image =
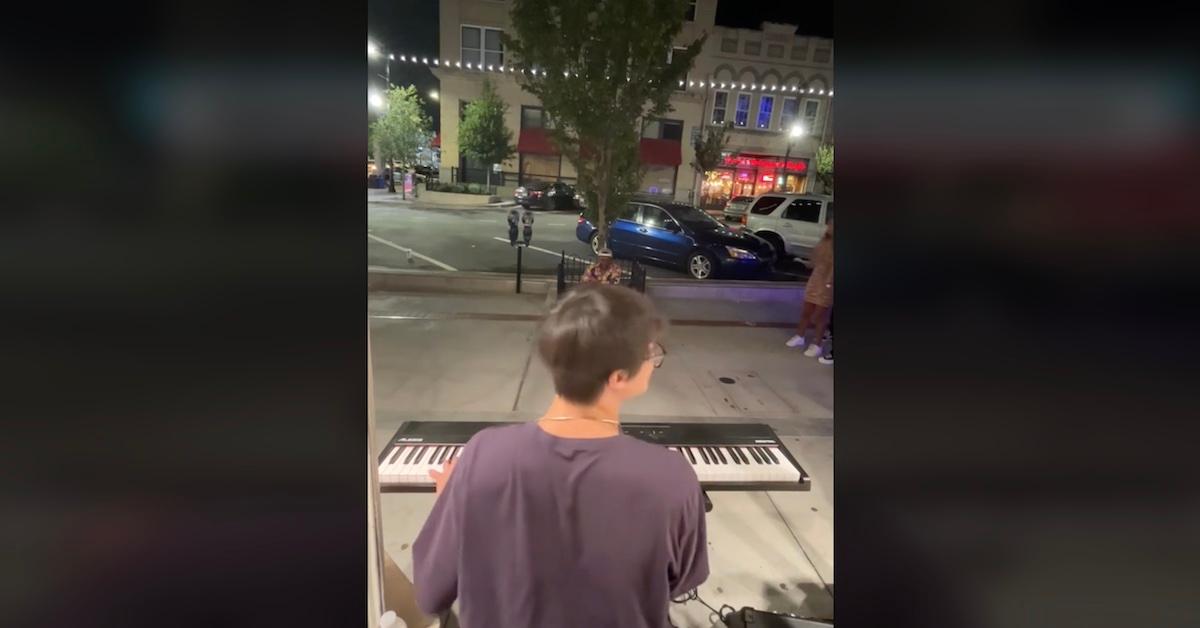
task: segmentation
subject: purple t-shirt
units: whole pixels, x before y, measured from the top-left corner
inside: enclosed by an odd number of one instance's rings
[[[441,612],[459,599],[461,624],[466,628],[613,627],[666,628],[669,601],[705,581],[708,570],[703,497],[695,473],[679,454],[625,435],[595,439],[570,439],[548,435],[535,423],[484,429],[470,440],[414,545],[414,583],[419,607],[429,614]]]

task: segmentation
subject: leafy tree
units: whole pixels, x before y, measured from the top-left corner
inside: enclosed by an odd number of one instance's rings
[[[490,80],[484,79],[482,97],[473,101],[465,109],[464,116],[459,128],[459,144],[464,153],[487,164],[487,184],[490,190],[491,164],[502,162],[515,154],[516,148],[512,143],[512,131],[505,125],[505,117],[509,108],[508,104],[500,98]]]
[[[424,113],[421,100],[415,87],[411,85],[407,87],[392,87],[386,93],[384,111],[370,127],[370,133],[373,143],[379,146],[382,158],[386,160],[394,174],[397,161],[403,167],[411,166],[416,162],[420,149],[427,146],[432,136],[430,118]],[[395,193],[394,175],[388,179],[389,191]]]
[[[833,180],[834,146],[831,144],[823,144],[818,149],[815,156],[815,172],[824,189],[825,194],[833,194]]]
[[[682,27],[687,0],[603,0],[563,2],[559,0],[514,0],[510,14],[515,36],[501,35],[507,52],[523,69],[517,77],[525,91],[538,96],[555,125],[548,131],[556,145],[578,171],[578,186],[587,201],[590,217],[599,226],[601,241],[606,242],[610,219],[636,189],[642,174],[638,157],[641,123],[647,118],[660,116],[669,110],[669,99],[686,75],[703,44],[704,36],[682,49],[671,49]]]
[[[722,155],[729,141],[728,130],[732,127],[731,123],[727,122],[724,124],[705,127],[693,146],[695,153],[695,157],[691,164],[693,168],[698,174],[701,181],[705,179],[707,173],[714,170],[722,164]],[[699,204],[699,190],[694,194],[695,202]]]

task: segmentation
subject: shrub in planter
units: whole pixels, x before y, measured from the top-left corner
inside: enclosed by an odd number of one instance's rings
[[[468,186],[468,192],[472,194],[483,194],[483,186],[477,183],[469,183]]]

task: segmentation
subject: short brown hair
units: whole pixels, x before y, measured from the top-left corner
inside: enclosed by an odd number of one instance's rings
[[[556,392],[565,399],[577,403],[593,403],[602,392],[610,375],[615,371],[624,370],[632,375],[638,372],[647,357],[650,343],[658,341],[667,326],[648,297],[629,288],[604,284],[582,284],[572,289],[552,310],[542,325],[538,341],[539,355],[552,374]]]

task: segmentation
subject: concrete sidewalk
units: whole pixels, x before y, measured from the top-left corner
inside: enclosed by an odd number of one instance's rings
[[[752,607],[826,618],[833,617],[833,370],[783,345],[792,332],[788,329],[746,326],[743,321],[762,318],[762,303],[676,299],[652,296],[667,315],[677,319],[664,342],[668,355],[646,395],[631,402],[622,417],[628,421],[761,422],[772,426],[812,478],[812,492],[711,493],[715,508],[708,516],[711,576],[698,592],[708,604]],[[368,300],[376,400],[376,446],[380,449],[405,419],[527,421],[539,416],[554,395],[550,376],[534,355],[536,324],[549,302],[544,295],[372,293]],[[411,544],[433,504],[434,495],[382,495],[384,545],[404,572],[412,574]],[[672,606],[671,617],[677,626],[708,627],[715,625],[704,606],[695,602]]]
[[[470,209],[507,208],[517,206],[514,200],[504,200],[494,203],[482,203],[466,205],[459,205],[431,202],[421,197],[419,190],[416,196],[410,195],[406,197],[399,191],[393,194],[384,189],[367,188],[367,203],[383,203],[405,207],[418,206],[423,208],[446,209]]]

